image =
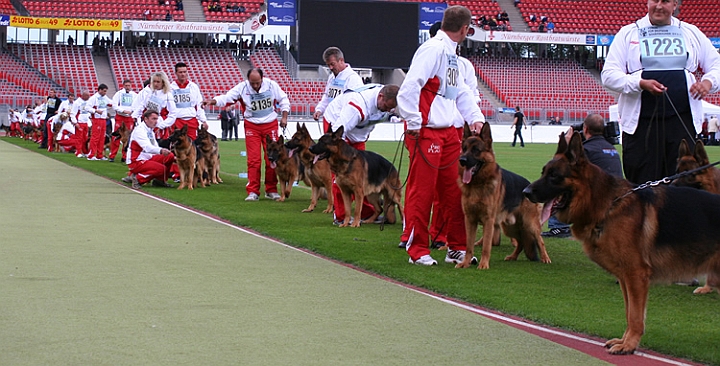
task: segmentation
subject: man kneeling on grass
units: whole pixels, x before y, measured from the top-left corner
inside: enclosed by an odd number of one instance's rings
[[[136,126],[133,130],[129,140],[126,163],[127,162],[131,175],[132,189],[140,189],[143,184],[152,181],[152,186],[168,187],[172,186],[166,182],[170,175],[170,169],[175,160],[175,156],[170,150],[159,147],[153,131],[158,121],[159,114],[151,109],[143,113],[142,122]]]

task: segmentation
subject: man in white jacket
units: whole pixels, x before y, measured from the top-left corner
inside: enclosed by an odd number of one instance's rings
[[[108,116],[108,111],[112,106],[113,101],[106,95],[108,87],[104,84],[99,84],[97,91],[88,101],[85,107],[87,111],[91,113],[92,129],[89,152],[87,159],[92,161],[101,160],[108,160],[104,155],[104,151],[106,132],[106,123]]]
[[[411,151],[409,173],[406,191],[405,224],[410,232],[406,247],[410,263],[422,265],[433,265],[438,264],[430,255],[428,230],[433,199],[436,194],[448,223],[448,251],[445,259],[446,263],[459,263],[465,259],[466,236],[460,189],[457,183],[457,160],[461,151],[461,142],[454,126],[455,114],[459,112],[465,121],[471,121],[478,124],[485,121],[472,92],[459,74],[459,66],[456,51],[457,44],[465,39],[470,26],[471,12],[463,6],[450,6],[444,13],[441,29],[436,36],[427,41],[418,48],[397,97],[398,112],[407,122],[405,137],[406,148]]]
[[[618,104],[622,131],[624,177],[637,184],[656,180],[674,173],[680,141],[685,138],[693,147],[696,134],[702,130],[703,114],[701,99],[720,88],[720,57],[708,38],[696,27],[672,16],[678,5],[678,0],[647,0],[648,14],[635,22],[622,28],[613,39],[601,76],[603,84],[607,89],[620,93]],[[705,72],[700,82],[696,80],[693,74],[699,67]]]
[[[175,160],[174,154],[170,150],[159,147],[153,131],[157,124],[159,119],[159,113],[154,110],[150,109],[143,113],[142,120],[133,130],[129,140],[129,145],[127,151],[127,164],[131,174],[132,189],[140,189],[143,184],[152,181],[154,186],[171,187],[166,181],[170,176],[170,169]]]
[[[338,47],[328,47],[323,53],[323,60],[331,72],[328,78],[324,94],[321,100],[317,105],[314,112],[313,117],[316,121],[322,116],[329,104],[337,97],[348,90],[353,90],[362,87],[364,84],[361,77],[354,71],[350,65],[345,62],[343,53]],[[323,122],[323,132],[327,131],[328,125]]]
[[[172,123],[172,130],[179,129],[186,125],[188,126],[187,136],[194,140],[197,138],[197,132],[201,124],[207,129],[207,121],[205,112],[202,107],[203,97],[198,85],[189,79],[188,67],[184,62],[176,63],[174,67],[177,80],[172,82],[171,87],[176,108],[174,116],[169,116],[167,124]]]
[[[267,138],[277,142],[278,134],[278,125],[283,128],[287,125],[287,119],[290,108],[290,103],[287,95],[274,80],[263,77],[263,69],[253,68],[248,71],[246,80],[236,86],[226,94],[206,100],[205,104],[225,106],[239,101],[243,113],[246,142],[248,173],[248,182],[246,186],[247,196],[246,201],[257,201],[259,197],[261,169],[263,160],[262,151],[265,150],[265,197],[274,200],[280,199],[277,188],[278,179],[274,169],[270,168],[270,163],[267,158]],[[281,116],[279,123],[275,105],[279,105]]]

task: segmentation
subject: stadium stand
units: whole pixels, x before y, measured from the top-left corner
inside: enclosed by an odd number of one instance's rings
[[[130,0],[119,2],[96,0],[83,0],[63,1],[53,2],[52,6],[48,6],[48,1],[44,0],[26,0],[22,2],[32,16],[43,17],[58,17],[104,19],[147,20],[143,13],[147,10],[151,10],[151,20],[165,20],[165,14],[169,10],[175,21],[185,21],[184,11],[175,10],[175,0],[168,0],[168,5],[159,5],[159,1],[155,0]]]
[[[587,113],[598,113],[609,118],[608,106],[615,103],[615,97],[603,88],[595,77],[577,63],[569,60],[470,57],[470,60],[475,64],[480,78],[508,107],[521,106],[529,119],[537,119],[544,120],[554,116],[559,116],[563,119],[580,119],[585,117]]]
[[[10,0],[0,0],[0,14],[11,15],[15,15],[18,13],[17,12],[12,4]]]
[[[15,43],[7,45],[11,52],[54,81],[72,93],[76,93],[83,89],[96,90],[98,83],[96,71],[90,49],[86,47],[74,46],[39,44],[22,44]]]
[[[644,16],[647,12],[647,4],[636,0],[611,0],[587,2],[583,1],[553,0],[522,0],[518,6],[525,21],[533,31],[537,31],[541,16],[546,16],[555,23],[555,32],[567,33],[614,34],[622,27]],[[531,21],[531,14],[537,18],[536,22]]]
[[[679,19],[690,23],[697,26],[701,30],[709,37],[720,37],[720,28],[718,25],[718,17],[720,14],[720,1],[696,0],[683,0],[680,9]]]
[[[240,2],[234,1],[209,1],[203,0],[202,4],[206,20],[209,22],[243,22],[249,18],[253,14],[259,12],[261,5],[265,2],[262,0],[249,0]],[[217,11],[210,10],[211,6],[216,7]]]
[[[4,50],[0,51],[0,62],[3,66],[0,70],[0,104],[21,105],[31,104],[33,98],[40,95],[47,95],[47,91],[51,88],[55,87],[51,80],[34,68],[10,53]],[[62,94],[62,91],[58,88],[54,88]]]

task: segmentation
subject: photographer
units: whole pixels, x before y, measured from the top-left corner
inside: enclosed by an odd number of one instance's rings
[[[605,133],[605,125],[603,117],[597,114],[591,114],[584,120],[583,124],[572,126],[566,133],[566,138],[569,140],[574,131],[582,130],[582,134],[584,138],[583,147],[589,161],[601,168],[605,172],[618,177],[623,177],[623,172],[620,157],[618,152],[612,144],[606,140]],[[541,233],[543,237],[570,237],[570,226],[557,220],[553,214],[548,221],[548,231]]]

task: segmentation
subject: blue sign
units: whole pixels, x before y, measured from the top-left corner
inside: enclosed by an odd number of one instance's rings
[[[597,38],[597,43],[595,44],[602,46],[609,46],[612,42],[614,38],[614,36],[612,35],[598,35]]]
[[[442,21],[443,13],[447,7],[447,3],[421,3],[419,11],[419,30],[429,30],[434,23]]]
[[[10,24],[10,16],[8,15],[0,15],[0,26],[9,26]]]
[[[720,48],[720,38],[709,38],[711,42],[715,48]]]
[[[268,2],[268,25],[275,25],[296,26],[296,0],[286,0],[284,1],[274,1]]]
[[[595,45],[596,43],[596,36],[594,35],[586,35],[586,45]]]

